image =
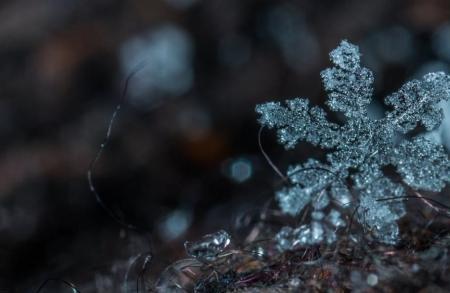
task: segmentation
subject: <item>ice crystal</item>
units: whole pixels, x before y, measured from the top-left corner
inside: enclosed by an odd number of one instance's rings
[[[200,241],[192,242],[186,241],[184,245],[188,255],[197,259],[203,262],[210,262],[216,260],[221,252],[223,252],[227,246],[231,243],[231,238],[229,234],[223,230],[210,234],[204,235]]]
[[[283,227],[280,231],[275,237],[278,247],[281,251],[285,250],[294,249],[306,244],[311,245],[315,244],[319,244],[324,238],[324,229],[322,225],[317,221],[313,221],[310,225],[302,225],[295,229],[288,227]]]
[[[310,159],[304,163],[288,167],[287,174],[291,184],[277,192],[276,197],[284,213],[296,216],[303,212],[311,211],[312,221],[295,229],[285,228],[275,237],[281,250],[292,249],[299,245],[315,244],[325,240],[330,243],[336,240],[336,229],[346,226],[348,217],[342,217],[340,212],[330,207],[330,200],[345,212],[350,205],[357,207],[358,221],[380,241],[389,244],[396,244],[400,235],[396,221],[406,213],[402,202],[384,200],[389,198],[398,199],[405,195],[406,186],[417,191],[440,191],[450,179],[450,162],[443,147],[421,136],[413,136],[410,132],[420,126],[430,131],[439,126],[444,114],[437,103],[450,98],[450,76],[440,72],[426,74],[422,79],[408,82],[397,91],[386,98],[385,102],[390,108],[382,119],[371,119],[367,111],[372,98],[374,77],[371,71],[361,66],[359,48],[345,40],[329,54],[334,66],[321,72],[321,76],[328,98],[326,103],[330,110],[344,114],[345,120],[342,124],[330,122],[324,110],[317,106],[312,106],[307,99],[297,98],[284,102],[270,102],[256,106],[256,110],[260,115],[259,122],[264,126],[277,129],[279,141],[287,150],[295,147],[298,142],[304,141],[328,151],[326,162]],[[395,180],[383,170],[392,166],[402,180]]]

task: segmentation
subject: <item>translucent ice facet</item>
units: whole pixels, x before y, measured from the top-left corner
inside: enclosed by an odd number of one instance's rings
[[[210,234],[204,235],[200,241],[192,242],[186,241],[184,245],[186,251],[188,255],[202,261],[208,262],[213,261],[217,258],[220,253],[224,251],[226,247],[230,244],[231,238],[229,234],[223,230]]]

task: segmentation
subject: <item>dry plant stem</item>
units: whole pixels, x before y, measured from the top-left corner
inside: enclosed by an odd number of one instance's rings
[[[81,293],[81,291],[80,290],[76,288],[76,286],[72,283],[63,279],[57,278],[49,278],[43,282],[36,292],[37,293],[41,292],[43,288],[45,288],[49,282],[60,282],[71,289],[72,291],[77,293]]]
[[[262,145],[261,137],[264,126],[261,126],[258,132],[258,144],[261,152],[268,163],[271,167],[283,181],[287,182],[289,181],[287,177],[283,175],[283,174],[279,169],[272,161],[268,155],[265,151]]]
[[[414,194],[428,206],[435,211],[439,213],[446,214],[444,215],[450,216],[450,211],[447,210],[439,207],[435,205],[430,201],[426,198],[420,193],[416,191],[414,191]]]
[[[137,230],[139,229],[135,226],[126,222],[122,217],[113,210],[105,203],[100,195],[97,190],[95,186],[93,175],[98,162],[99,162],[105,149],[108,145],[116,118],[125,102],[127,97],[128,87],[130,82],[134,75],[144,68],[146,62],[140,62],[135,68],[127,77],[125,81],[121,96],[119,102],[113,112],[107,126],[107,130],[102,142],[99,147],[95,156],[90,163],[86,174],[89,187],[90,191],[94,196],[97,202],[108,214],[111,218],[123,227],[130,230]]]

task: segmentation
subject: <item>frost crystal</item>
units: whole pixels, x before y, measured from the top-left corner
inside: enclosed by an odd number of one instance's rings
[[[336,229],[346,226],[348,216],[343,218],[339,211],[330,207],[330,203],[343,210],[350,205],[357,207],[357,220],[379,241],[389,244],[396,244],[400,235],[396,221],[406,213],[402,201],[385,200],[402,198],[405,194],[405,185],[415,190],[440,191],[450,179],[450,161],[442,145],[438,145],[421,136],[411,137],[410,132],[420,126],[430,131],[439,126],[444,114],[437,103],[450,98],[450,77],[442,72],[429,73],[421,79],[408,82],[397,91],[386,98],[384,103],[391,108],[382,119],[371,119],[368,114],[368,107],[371,101],[374,81],[372,72],[360,65],[360,55],[358,47],[344,40],[329,54],[334,67],[321,71],[321,76],[328,98],[326,103],[332,111],[343,113],[346,119],[341,125],[329,121],[324,110],[316,106],[311,106],[307,99],[301,98],[287,100],[285,105],[278,102],[270,102],[256,106],[256,110],[260,115],[259,122],[264,126],[277,129],[279,141],[287,149],[291,149],[300,141],[305,141],[329,151],[325,163],[310,159],[304,163],[289,167],[287,173],[291,185],[277,192],[276,197],[283,211],[293,216],[310,212],[313,220],[310,224],[304,224],[295,229],[286,227],[275,237],[281,250],[292,249],[300,245],[312,245],[326,240],[329,244],[336,240]],[[394,181],[385,174],[386,167],[395,169],[401,180]]]
[[[279,250],[281,251],[294,249],[306,244],[311,245],[318,244],[324,240],[325,236],[325,231],[323,225],[317,221],[313,221],[310,225],[302,225],[295,229],[293,229],[290,227],[283,227],[280,231],[275,237],[277,244]]]
[[[188,255],[197,259],[203,262],[210,262],[216,260],[219,254],[224,251],[226,247],[230,244],[231,238],[229,234],[223,230],[210,234],[203,236],[201,240],[192,243],[187,240],[184,245]]]

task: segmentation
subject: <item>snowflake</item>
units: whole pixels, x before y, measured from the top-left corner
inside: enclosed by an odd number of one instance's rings
[[[398,219],[405,215],[405,207],[401,201],[383,200],[391,198],[403,198],[407,189],[439,192],[450,179],[450,162],[443,147],[421,136],[413,136],[410,132],[420,126],[430,131],[439,126],[444,114],[437,103],[450,98],[450,77],[442,72],[429,73],[421,79],[408,82],[397,91],[386,98],[384,103],[391,108],[382,119],[369,118],[368,108],[372,98],[374,77],[370,70],[360,65],[360,55],[358,47],[344,40],[329,54],[334,67],[321,71],[321,76],[328,98],[326,103],[330,110],[344,114],[345,121],[341,124],[330,122],[325,111],[317,106],[311,106],[307,99],[297,98],[285,101],[285,106],[278,102],[270,102],[256,106],[261,125],[277,129],[279,142],[289,150],[302,140],[327,151],[326,162],[310,159],[302,164],[290,166],[286,172],[291,185],[277,192],[276,197],[282,210],[286,213],[295,216],[307,210],[311,211],[312,221],[294,229],[286,227],[275,236],[281,250],[298,246],[314,244],[324,241],[331,243],[336,240],[336,230],[348,224],[339,211],[331,208],[330,202],[341,204],[341,210],[347,211],[350,205],[357,207],[358,221],[380,241],[390,245],[399,241]],[[386,168],[394,168],[401,179],[394,181],[392,175],[386,175]]]

